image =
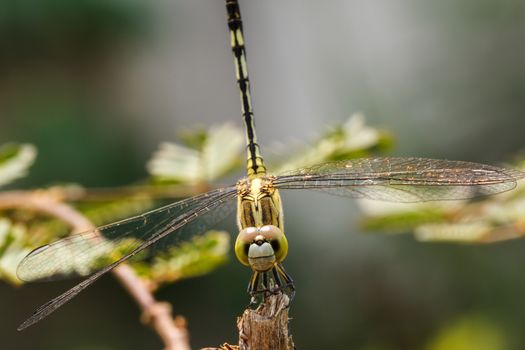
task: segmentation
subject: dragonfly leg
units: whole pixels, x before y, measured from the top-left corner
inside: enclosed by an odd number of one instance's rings
[[[252,276],[248,285],[247,292],[248,290],[248,293],[252,294],[255,292],[256,292],[258,284],[259,284],[260,273],[257,271],[253,271]]]
[[[257,271],[253,271],[252,276],[248,285],[247,291],[252,297],[250,303],[251,304],[256,304],[256,299],[255,297],[257,293],[257,289],[259,282],[260,277],[260,273]]]
[[[287,289],[289,293],[290,299],[293,299],[295,295],[295,286],[291,277],[285,270],[281,263],[279,263],[275,265],[274,270],[276,270],[279,277],[279,281],[280,281],[282,276],[282,279],[287,283],[283,285],[282,283],[279,284],[281,289]]]
[[[269,285],[268,272],[264,272],[262,275],[262,282],[261,287],[262,287],[261,291],[264,292],[270,291],[269,290]]]
[[[279,290],[283,287],[283,283],[281,278],[278,272],[277,268],[273,267],[271,271],[272,271],[273,276],[275,283],[275,290]]]
[[[271,290],[265,286],[268,285],[268,272],[260,272],[254,271],[251,278],[247,289],[248,293],[252,295],[252,296],[266,292],[270,291]]]
[[[295,295],[295,287],[293,281],[281,264],[276,264],[273,268],[267,271],[261,272],[254,271],[250,280],[248,287],[248,292],[252,297],[253,301],[257,295],[263,294],[263,297],[269,294],[275,294],[282,291],[289,295],[292,300]]]
[[[251,296],[250,306],[256,305],[258,300],[263,300],[271,294],[286,293],[292,300],[295,295],[295,287],[292,279],[288,274],[280,263],[277,263],[274,267],[267,271],[263,272],[254,271],[250,280],[248,287],[248,292]]]

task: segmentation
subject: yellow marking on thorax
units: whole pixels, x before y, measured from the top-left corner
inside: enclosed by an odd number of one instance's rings
[[[282,204],[278,190],[274,188],[271,182],[268,178],[257,178],[241,180],[238,184],[238,200],[237,219],[239,230],[249,227],[261,227],[265,225],[273,225],[279,228],[284,232]]]

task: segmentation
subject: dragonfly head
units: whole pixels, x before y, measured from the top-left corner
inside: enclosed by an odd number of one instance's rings
[[[270,270],[277,262],[281,262],[286,257],[288,250],[288,243],[286,238],[282,231],[277,227],[273,225],[267,225],[260,227],[248,227],[240,231],[235,244],[235,252],[238,259],[243,265],[250,266],[254,271],[262,272]]]

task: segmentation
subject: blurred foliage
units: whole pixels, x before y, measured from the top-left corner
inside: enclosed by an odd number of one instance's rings
[[[147,165],[147,169],[156,181],[164,182],[198,184],[214,181],[240,166],[244,142],[244,135],[242,130],[230,124],[225,124],[221,126],[213,126],[208,130],[198,130],[193,133],[187,133],[183,135],[184,145],[165,142],[161,144]]]
[[[15,225],[5,218],[0,218],[0,277],[10,283],[17,285],[22,282],[16,277],[16,268],[21,259],[31,251],[31,249],[27,247],[26,242],[27,232],[25,226],[22,224]]]
[[[202,183],[208,183],[228,174],[234,170],[239,170],[245,165],[241,158],[244,153],[244,131],[229,124],[225,124],[221,126],[212,126],[208,131],[200,130],[182,135],[183,145],[163,142],[147,164],[148,170],[155,180],[160,182],[197,184]],[[384,152],[391,149],[393,142],[392,137],[386,132],[366,125],[364,115],[358,113],[351,116],[345,123],[332,127],[319,136],[317,140],[283,160],[268,159],[271,172],[278,174],[287,171],[324,162],[361,157]]]
[[[372,231],[381,231],[387,233],[392,233],[405,232],[416,226],[431,222],[437,222],[443,220],[444,216],[442,212],[436,208],[429,207],[431,208],[422,208],[419,210],[408,210],[402,213],[393,213],[382,216],[369,217],[363,221],[362,226],[365,230]]]
[[[0,186],[6,185],[14,180],[25,176],[28,168],[32,165],[36,157],[36,150],[34,146],[29,144],[22,144],[11,143],[0,146]]]
[[[425,350],[463,350],[467,349],[486,350],[502,350],[511,349],[507,339],[507,335],[495,322],[482,315],[474,314],[464,316],[444,327],[425,348]]]
[[[99,226],[138,213],[144,212],[155,206],[155,203],[151,197],[139,193],[138,195],[121,198],[117,198],[108,201],[94,202],[81,202],[76,205],[80,211],[96,225]]]
[[[363,157],[377,153],[382,153],[391,149],[393,145],[393,140],[391,135],[386,131],[381,130],[366,125],[364,115],[360,113],[355,113],[346,122],[341,125],[337,125],[329,129],[318,138],[313,144],[306,147],[278,165],[274,172],[278,174],[288,171],[321,163],[328,161],[332,161]]]
[[[209,231],[201,236],[195,236],[190,241],[183,242],[178,246],[171,247],[168,251],[156,255],[151,263],[147,263],[140,261],[132,261],[131,265],[140,275],[146,278],[152,283],[151,287],[155,289],[161,284],[175,282],[183,278],[196,277],[203,275],[210,272],[227,261],[227,256],[230,245],[230,234],[223,231]]]

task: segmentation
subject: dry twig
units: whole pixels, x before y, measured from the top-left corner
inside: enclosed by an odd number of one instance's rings
[[[253,310],[248,308],[244,311],[243,315],[238,318],[237,325],[239,332],[239,345],[234,345],[224,344],[217,348],[206,348],[201,350],[291,350],[295,349],[292,337],[289,332],[289,318],[288,314],[289,308],[289,298],[286,294],[280,293],[266,297],[264,301],[257,309]]]
[[[171,308],[169,304],[156,301],[145,283],[134,273],[133,269],[125,264],[116,267],[112,272],[136,301],[141,309],[143,314],[142,320],[156,331],[165,345],[165,350],[190,350],[188,334],[185,322],[181,316],[174,321],[171,316]],[[71,225],[75,233],[93,229],[94,225],[84,216],[69,205],[62,202],[60,193],[51,191],[12,191],[0,193],[0,209],[24,208],[44,213],[59,219]]]

